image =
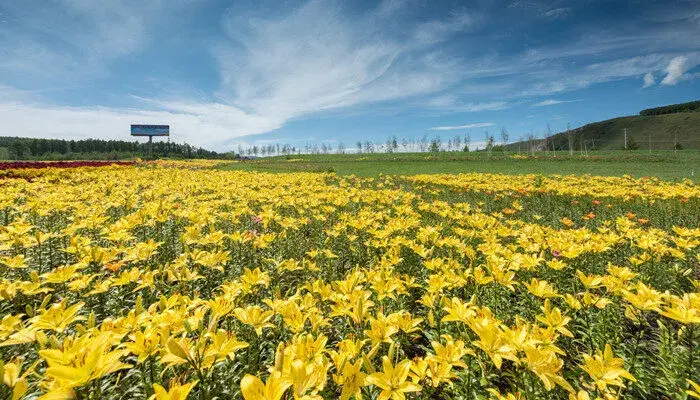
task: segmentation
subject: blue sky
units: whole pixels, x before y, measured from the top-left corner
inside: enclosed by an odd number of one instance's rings
[[[634,114],[647,107],[700,99],[700,3],[696,1],[536,1],[514,0],[450,1],[388,0],[381,2],[330,1],[104,0],[7,0],[0,3],[0,135],[64,138],[129,138],[129,123],[170,123],[173,139],[217,150],[235,149],[240,144],[290,143],[299,146],[308,142],[353,145],[358,140],[385,141],[388,136],[415,137],[441,135],[444,139],[469,133],[474,144],[483,139],[485,130],[497,135],[506,126],[512,141],[530,132],[541,134],[549,123],[554,131],[612,117]]]

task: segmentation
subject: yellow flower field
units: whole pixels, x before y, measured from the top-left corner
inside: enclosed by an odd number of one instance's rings
[[[20,171],[0,181],[0,356],[2,361],[0,399],[244,399],[248,400],[313,399],[673,399],[700,398],[700,190],[691,182],[671,183],[653,179],[484,175],[480,174],[361,178],[311,173],[277,174],[212,170],[216,162],[167,162],[121,166]]]

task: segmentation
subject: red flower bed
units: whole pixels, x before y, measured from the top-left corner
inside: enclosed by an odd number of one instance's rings
[[[51,161],[47,162],[37,161],[15,161],[11,162],[0,162],[0,170],[23,169],[59,168],[90,167],[98,167],[112,165],[131,165],[135,163],[132,161]]]

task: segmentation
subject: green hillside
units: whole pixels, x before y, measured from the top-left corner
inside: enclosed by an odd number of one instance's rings
[[[628,146],[636,144],[641,149],[648,149],[651,144],[651,149],[662,150],[672,150],[675,142],[688,149],[700,149],[700,112],[681,113],[647,116],[634,116],[617,118],[586,125],[578,129],[574,134],[576,144],[581,141],[596,149],[612,150],[624,148],[625,129],[627,130]],[[566,134],[560,134],[555,143],[563,149],[568,149],[568,142]]]
[[[568,150],[570,142],[575,151],[583,148],[590,150],[618,150],[624,148],[625,129],[627,131],[628,147],[641,149],[664,150],[673,150],[675,142],[683,149],[700,149],[700,109],[690,112],[680,112],[657,115],[644,115],[621,117],[589,124],[569,131],[556,134],[546,139],[532,141],[537,150],[553,149],[560,150]],[[525,142],[513,143],[508,146],[510,149],[529,148],[529,142]]]

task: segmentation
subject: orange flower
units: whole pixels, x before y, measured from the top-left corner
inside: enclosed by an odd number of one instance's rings
[[[629,212],[627,214],[626,212],[626,217],[631,220],[635,218],[637,214]]]
[[[116,273],[125,263],[124,259],[119,261],[111,263],[107,263],[105,264],[105,268],[113,273]]]
[[[647,219],[639,218],[637,221],[638,223],[643,225],[648,223],[650,221]]]
[[[593,205],[600,205],[601,202],[598,200],[594,200],[592,201]]]
[[[564,216],[561,220],[562,224],[566,226],[567,227],[571,227],[573,225],[573,221],[565,217]]]
[[[592,212],[589,212],[589,213],[583,216],[582,217],[583,220],[587,220],[595,218],[596,214]]]

